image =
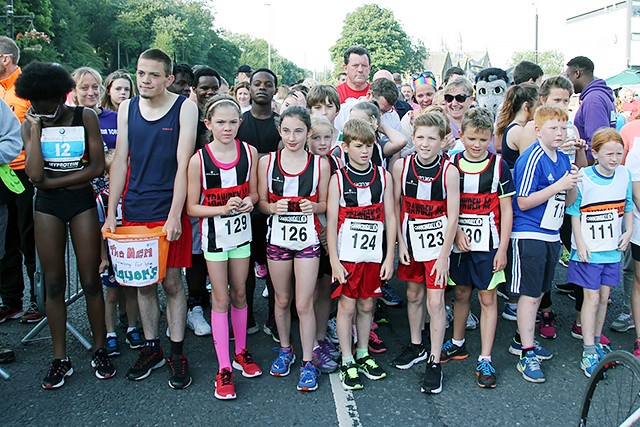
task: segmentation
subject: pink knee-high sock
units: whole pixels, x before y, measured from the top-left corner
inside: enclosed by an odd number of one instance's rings
[[[226,368],[231,370],[231,367],[229,351],[229,341],[228,318],[228,313],[219,313],[212,310],[211,313],[211,321],[214,345],[218,359],[219,365],[219,370]]]
[[[235,342],[235,354],[240,354],[245,347],[246,349],[246,336],[247,324],[248,310],[246,306],[242,309],[237,309],[231,305],[231,319]]]

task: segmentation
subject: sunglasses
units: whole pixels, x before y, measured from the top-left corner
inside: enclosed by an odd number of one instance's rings
[[[60,106],[60,104],[59,103],[54,113],[52,114],[41,114],[34,112],[36,111],[32,109],[32,115],[37,118],[46,119],[51,119],[55,118],[59,110]]]
[[[415,80],[421,77],[427,78],[431,78],[435,80],[435,78],[434,74],[430,71],[423,71],[425,72],[417,73],[413,73],[411,76],[413,80]]]
[[[447,103],[451,103],[454,99],[459,103],[463,103],[472,95],[462,94],[454,95],[448,94],[444,94],[444,98]]]

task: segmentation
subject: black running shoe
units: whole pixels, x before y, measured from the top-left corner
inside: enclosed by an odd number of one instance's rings
[[[461,360],[466,358],[470,355],[466,349],[466,343],[459,347],[452,342],[451,340],[447,340],[443,345],[442,349],[441,358],[441,363],[445,363],[451,360]]]
[[[166,360],[168,363],[171,370],[171,376],[169,380],[169,386],[174,389],[183,389],[188,387],[191,383],[192,379],[189,373],[188,365],[186,357],[182,354],[178,355],[174,354]]]
[[[427,363],[424,379],[421,386],[421,392],[429,394],[437,394],[442,391],[442,387],[443,375],[440,363],[435,363],[432,356]]]
[[[152,370],[163,366],[166,362],[163,356],[162,348],[155,352],[152,351],[150,346],[145,346],[140,350],[138,358],[133,365],[128,371],[125,377],[130,380],[141,380],[147,378],[150,374]]]
[[[42,387],[45,389],[56,389],[61,387],[65,384],[65,379],[73,374],[73,369],[71,365],[70,359],[67,358],[67,360],[58,359],[54,359],[50,366],[49,372],[47,374],[42,383]]]
[[[116,372],[116,368],[112,364],[109,356],[105,348],[99,348],[94,354],[92,358],[91,365],[95,370],[95,376],[99,379],[107,379],[115,376]]]
[[[410,343],[404,347],[401,352],[392,362],[395,367],[403,370],[411,368],[414,364],[418,363],[427,359],[428,355],[425,348],[423,344],[416,345],[412,343]]]

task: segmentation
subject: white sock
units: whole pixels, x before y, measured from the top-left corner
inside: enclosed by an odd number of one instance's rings
[[[460,347],[465,344],[465,340],[464,338],[461,340],[457,340],[452,338],[451,340],[453,344],[454,344],[459,347]]]

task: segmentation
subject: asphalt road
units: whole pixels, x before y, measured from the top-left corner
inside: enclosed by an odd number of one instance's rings
[[[40,385],[53,355],[47,327],[38,336],[38,340],[23,346],[21,340],[33,327],[10,320],[0,325],[0,342],[16,351],[16,362],[0,366],[11,374],[10,380],[0,381],[0,412],[3,426],[156,425],[211,425],[224,426],[303,425],[380,426],[384,425],[457,426],[556,426],[577,424],[579,406],[587,381],[579,366],[582,342],[571,337],[570,330],[574,314],[572,300],[553,291],[553,308],[557,315],[558,337],[554,340],[537,339],[554,354],[553,359],[542,363],[547,380],[544,384],[526,383],[516,369],[516,358],[507,351],[516,323],[499,319],[493,355],[499,386],[491,391],[476,386],[475,366],[480,347],[479,330],[467,331],[467,347],[471,356],[465,360],[443,364],[444,390],[440,395],[420,394],[420,384],[424,363],[403,372],[391,367],[391,360],[410,339],[405,306],[389,309],[392,324],[380,326],[379,334],[390,349],[375,358],[388,372],[387,378],[376,382],[365,379],[365,389],[348,394],[341,390],[337,374],[321,376],[318,390],[309,394],[296,391],[297,371],[282,379],[268,375],[268,368],[277,354],[271,350],[277,345],[262,332],[249,336],[248,345],[265,374],[251,380],[235,374],[237,399],[233,401],[219,401],[213,397],[213,385],[217,364],[211,337],[197,337],[188,329],[185,348],[194,382],[187,390],[174,390],[168,387],[169,370],[165,367],[154,371],[148,379],[136,382],[126,380],[123,375],[136,358],[136,352],[125,347],[123,332],[119,335],[122,355],[113,361],[119,371],[114,379],[100,381],[94,377],[90,364],[90,354],[71,334],[67,335],[68,352],[75,372],[60,390],[43,390]],[[614,289],[605,329],[614,349],[631,349],[635,336],[634,330],[621,334],[610,331],[608,325],[619,314],[622,289]],[[69,307],[69,319],[85,336],[90,337],[83,299]],[[259,296],[265,283],[259,280],[255,297],[258,322],[266,320],[266,300]],[[404,294],[403,284],[394,278],[390,284],[399,296]],[[563,282],[567,270],[559,266],[556,273],[556,283]],[[299,348],[296,323],[292,329],[295,348]],[[479,303],[474,295],[472,311],[479,316]],[[169,351],[168,339],[162,335],[161,344]],[[160,330],[164,331],[167,322],[163,316]]]

